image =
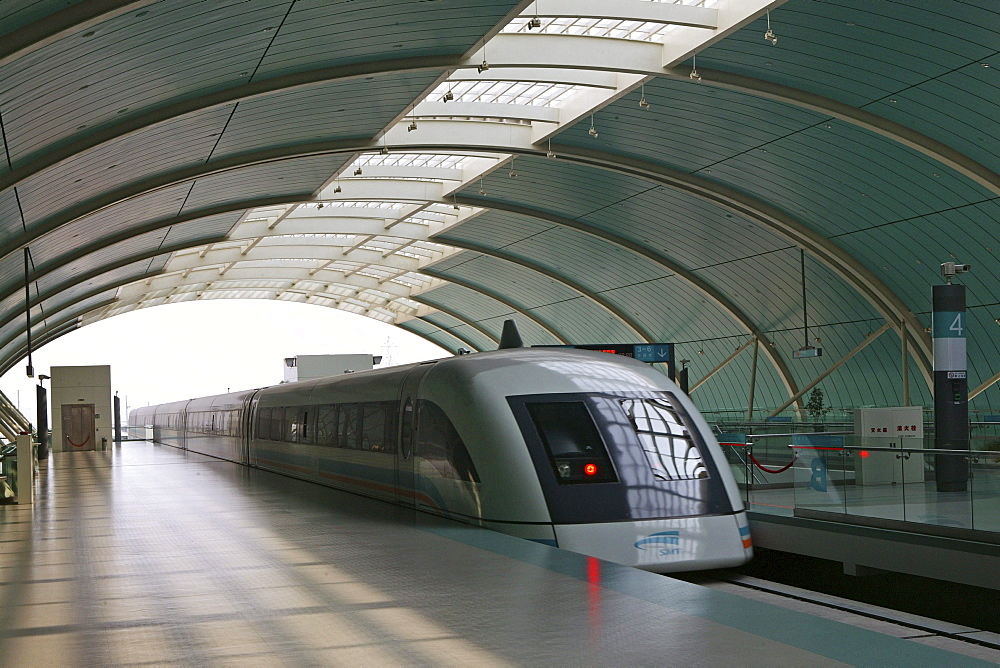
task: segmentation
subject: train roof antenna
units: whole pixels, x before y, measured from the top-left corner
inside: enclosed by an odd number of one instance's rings
[[[498,350],[524,347],[524,344],[522,340],[515,321],[511,319],[504,321],[501,337]]]

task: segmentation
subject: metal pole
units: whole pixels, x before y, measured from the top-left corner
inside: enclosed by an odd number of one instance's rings
[[[23,250],[24,262],[25,311],[26,317],[26,329],[27,351],[28,362],[26,370],[27,377],[34,378],[34,371],[32,361],[31,319],[30,288],[30,279],[29,265],[30,261],[29,252],[27,245]]]
[[[908,357],[908,335],[905,324],[900,322],[901,342],[901,364],[902,374],[901,378],[902,384],[902,406],[910,406],[909,372]]]
[[[747,420],[748,422],[752,421],[756,379],[757,365],[759,349],[759,342],[755,337],[752,364],[752,370],[750,384],[748,401]]]

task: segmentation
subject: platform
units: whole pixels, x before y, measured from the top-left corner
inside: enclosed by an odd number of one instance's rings
[[[669,665],[989,665],[949,651],[486,531],[416,518],[391,506],[164,446],[137,441],[104,452],[58,453],[38,478],[35,506],[0,507],[0,665],[182,664],[187,665]]]

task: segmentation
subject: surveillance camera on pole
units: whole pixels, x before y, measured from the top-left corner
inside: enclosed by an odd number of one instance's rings
[[[952,279],[955,275],[971,271],[971,265],[967,264],[958,264],[954,262],[945,262],[940,265],[941,271],[946,280],[947,284],[951,285]]]

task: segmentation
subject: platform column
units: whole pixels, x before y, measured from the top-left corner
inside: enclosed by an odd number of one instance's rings
[[[17,463],[17,504],[22,505],[29,505],[33,503],[34,455],[33,439],[31,434],[21,434],[16,437]]]
[[[970,446],[969,434],[966,346],[966,316],[965,285],[950,284],[933,286],[933,320],[935,449],[968,450]],[[936,455],[935,460],[935,475],[937,492],[954,492],[966,490],[968,477],[968,463],[965,457],[956,455]]]

